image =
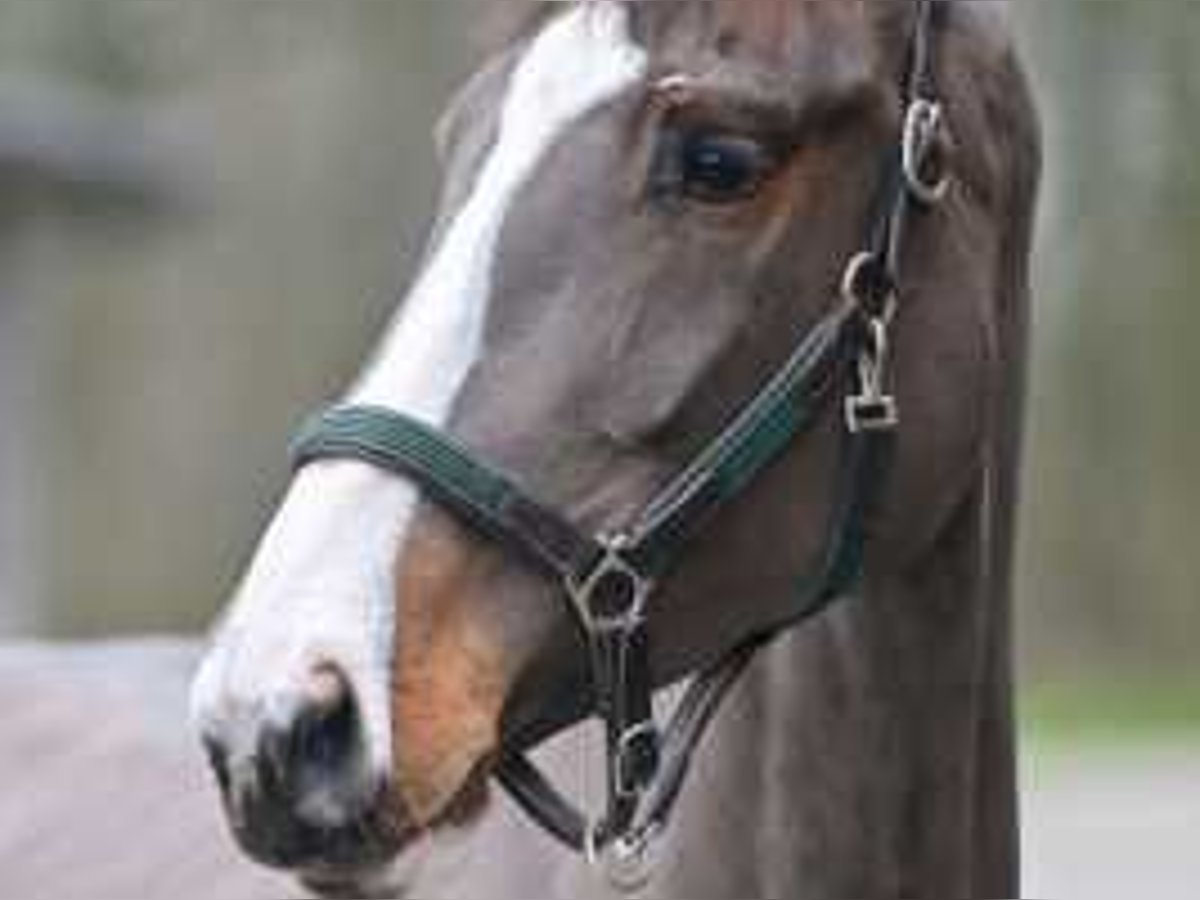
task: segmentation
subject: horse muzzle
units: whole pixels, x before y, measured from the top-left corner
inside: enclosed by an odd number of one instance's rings
[[[361,710],[348,679],[337,669],[329,665],[315,668],[304,683],[227,708],[225,714],[201,723],[202,739],[220,791],[231,830],[245,853],[269,867],[299,872],[336,873],[367,871],[386,865],[396,855],[413,829],[405,824],[401,808],[390,796],[387,774],[376,771],[368,751]]]

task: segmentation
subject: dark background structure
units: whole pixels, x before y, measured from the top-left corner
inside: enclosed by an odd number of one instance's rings
[[[10,633],[73,637],[201,628],[221,605],[286,476],[281,447],[298,417],[345,384],[385,324],[418,251],[438,180],[430,132],[439,107],[466,70],[479,11],[475,3],[322,2],[218,4],[74,0],[34,3],[0,1],[0,240],[2,311],[0,621]],[[1200,434],[1193,398],[1200,261],[1200,176],[1193,157],[1200,135],[1200,11],[1185,3],[1105,2],[1020,5],[1017,15],[1046,116],[1049,158],[1037,271],[1036,354],[1021,564],[1022,645],[1030,678],[1069,680],[1079,676],[1165,685],[1200,681],[1200,553],[1196,552]]]

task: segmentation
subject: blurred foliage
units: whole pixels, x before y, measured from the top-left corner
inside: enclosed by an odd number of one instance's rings
[[[1024,735],[1040,745],[1074,744],[1080,741],[1110,747],[1133,746],[1145,743],[1159,746],[1200,747],[1200,698],[1194,681],[1183,679],[1168,680],[1158,672],[1120,677],[1105,676],[1092,670],[1086,676],[1042,682],[1030,680],[1020,700],[1021,721]]]
[[[23,580],[0,570],[0,587],[20,583],[38,633],[69,635],[201,627],[221,604],[286,479],[282,447],[298,417],[347,382],[385,322],[419,249],[437,185],[429,128],[468,61],[468,27],[478,12],[468,0],[425,2],[188,3],[127,0],[0,1],[0,84],[17,77],[73,84],[120,100],[146,133],[164,139],[205,196],[202,208],[171,228],[149,223],[136,241],[111,239],[105,220],[68,228],[51,208],[19,233],[0,232],[0,288],[11,311],[0,310],[0,354],[19,354],[31,373],[19,436],[5,438],[31,461],[21,481],[22,552],[0,557],[27,569]],[[1038,259],[1036,354],[1021,573],[1021,632],[1028,673],[1046,684],[1090,672],[1146,678],[1200,674],[1194,639],[1200,633],[1197,460],[1200,436],[1190,393],[1199,311],[1191,296],[1200,271],[1200,172],[1191,159],[1200,141],[1200,5],[1105,0],[1093,3],[1024,3],[1018,16],[1046,119],[1049,155],[1045,212]]]
[[[1200,430],[1190,392],[1200,314],[1193,298],[1200,269],[1200,173],[1193,160],[1200,136],[1200,62],[1200,6],[1184,2],[1108,2],[1029,4],[1022,8],[1028,51],[1042,103],[1049,153],[1043,227],[1039,247],[1035,369],[1022,556],[1023,644],[1034,674],[1060,678],[1082,670],[1107,676],[1175,678],[1191,687],[1194,715],[1200,721],[1200,655],[1194,646],[1200,631],[1200,489],[1194,469],[1200,454]]]
[[[396,290],[419,247],[437,183],[430,130],[442,101],[462,75],[466,57],[463,3],[313,2],[213,4],[76,0],[39,4],[0,0],[0,38],[8,83],[34,79],[119,97],[138,132],[172,148],[203,198],[200,212],[168,229],[150,222],[136,240],[114,240],[109,219],[68,220],[63,204],[48,205],[17,234],[5,233],[0,292],[8,297],[0,334],[0,354],[29,385],[17,404],[21,428],[0,436],[0,448],[28,462],[18,484],[4,484],[7,514],[21,517],[20,552],[0,553],[1,602],[29,607],[20,615],[0,616],[42,633],[69,635],[202,627],[219,607],[286,477],[282,447],[299,416],[345,383],[392,312]]]

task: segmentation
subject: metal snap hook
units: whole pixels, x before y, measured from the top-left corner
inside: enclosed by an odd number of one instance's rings
[[[845,302],[851,306],[866,311],[885,322],[890,322],[895,313],[898,301],[894,280],[884,264],[875,254],[869,251],[862,251],[851,258],[844,272],[841,287],[841,294]]]
[[[846,398],[844,411],[848,429],[853,434],[894,430],[899,424],[899,408],[895,397],[885,389],[884,383],[889,351],[888,322],[880,318],[871,318],[867,324],[870,344],[862,350],[858,361],[859,391]]]

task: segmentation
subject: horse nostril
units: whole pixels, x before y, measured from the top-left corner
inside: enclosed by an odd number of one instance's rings
[[[345,671],[330,664],[298,671],[272,690],[231,706],[225,718],[211,717],[202,730],[203,747],[223,796],[227,820],[244,851],[265,865],[292,870],[310,864],[377,863],[391,832],[383,799],[386,774],[373,765],[370,741],[358,695]]]
[[[335,827],[361,814],[365,805],[373,799],[360,711],[348,679],[335,667],[325,666],[312,671],[302,689],[280,704],[273,716],[262,725],[257,742],[255,786],[259,802],[314,826]]]
[[[335,668],[324,667],[315,672],[306,697],[307,703],[299,712],[295,725],[294,745],[295,759],[301,766],[327,773],[343,768],[359,748],[359,715],[356,703],[346,680]]]

